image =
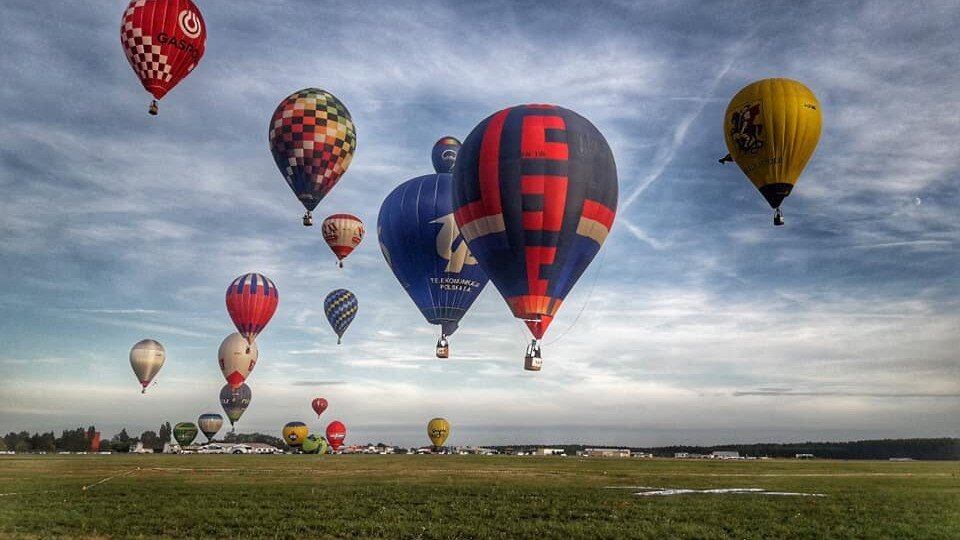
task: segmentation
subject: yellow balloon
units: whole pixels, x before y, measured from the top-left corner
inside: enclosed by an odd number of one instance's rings
[[[450,429],[449,422],[444,418],[435,418],[430,420],[427,427],[427,433],[432,443],[435,447],[439,447],[443,445],[449,435]]]
[[[728,150],[732,158],[777,213],[776,224],[782,224],[779,208],[784,198],[789,195],[815,149],[819,139],[822,120],[820,106],[814,93],[800,82],[782,78],[772,78],[753,82],[739,91],[730,102],[726,110],[723,127]]]
[[[308,434],[308,427],[302,422],[289,422],[282,428],[282,435],[287,444],[292,447],[301,447]]]

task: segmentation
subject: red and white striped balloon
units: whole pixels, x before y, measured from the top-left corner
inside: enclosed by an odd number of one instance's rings
[[[238,331],[246,340],[248,344],[252,344],[257,335],[263,330],[275,312],[279,300],[277,288],[271,280],[259,273],[247,273],[237,278],[231,283],[226,292],[226,303],[227,309]]]

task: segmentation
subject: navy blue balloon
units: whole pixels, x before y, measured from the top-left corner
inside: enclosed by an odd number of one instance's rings
[[[382,252],[393,273],[429,323],[441,325],[444,336],[453,334],[462,318],[481,292],[489,279],[470,252],[455,222],[452,201],[452,174],[443,173],[420,176],[403,183],[387,196],[380,208],[377,231]]]
[[[461,142],[453,137],[447,136],[438,140],[434,146],[431,154],[431,158],[434,168],[437,173],[452,173],[458,153],[461,147]]]
[[[346,330],[354,319],[358,310],[358,300],[354,293],[345,289],[336,289],[328,294],[324,302],[324,310],[329,323],[334,330],[338,337],[338,344],[341,344],[341,339]]]

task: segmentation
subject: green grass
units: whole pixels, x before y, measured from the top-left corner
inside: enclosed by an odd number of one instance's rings
[[[960,539],[960,466],[957,462],[707,461],[454,456],[140,456],[0,456],[0,494],[0,510],[0,537],[37,537],[404,538],[704,538],[837,538]],[[697,494],[639,498],[632,489],[608,489],[619,485],[706,489],[734,487],[827,494],[827,498]],[[112,477],[85,490],[81,488]]]

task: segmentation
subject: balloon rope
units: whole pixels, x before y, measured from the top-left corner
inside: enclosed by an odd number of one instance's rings
[[[86,491],[91,488],[98,485],[106,482],[113,479],[113,478],[125,476],[140,470],[140,467],[136,467],[135,469],[132,469],[120,474],[108,477],[100,480],[94,483],[87,485],[81,487],[82,491]]]
[[[585,310],[592,296],[604,263],[606,251],[603,251],[595,274],[586,299],[580,309],[575,318],[568,327],[555,338],[549,342],[544,344],[544,346],[548,346],[558,342],[574,327]]]

